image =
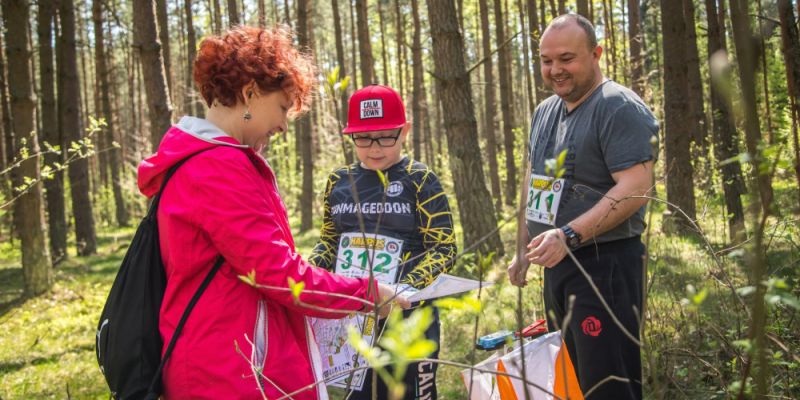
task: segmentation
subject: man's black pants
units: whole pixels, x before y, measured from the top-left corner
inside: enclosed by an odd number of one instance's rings
[[[548,313],[548,329],[554,331],[562,328],[562,322],[569,311],[569,296],[575,296],[571,317],[562,334],[584,395],[594,387],[587,399],[642,399],[640,348],[620,328],[612,319],[608,311],[602,304],[587,280],[568,254],[560,263],[544,271],[544,293],[545,307]],[[589,275],[613,313],[629,333],[639,340],[639,321],[643,300],[643,265],[644,247],[639,236],[600,244],[591,244],[575,251],[574,255]],[[598,386],[596,384],[613,375],[628,381],[622,382],[613,378]],[[549,316],[551,312],[555,314],[555,320]]]

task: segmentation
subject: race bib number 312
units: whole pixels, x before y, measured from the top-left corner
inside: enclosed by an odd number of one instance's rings
[[[399,263],[403,242],[404,241],[383,235],[363,234],[359,232],[350,232],[341,235],[338,250],[336,268],[336,274],[357,278],[369,276],[369,269],[371,265],[374,278],[382,283],[391,284],[396,283]]]
[[[526,216],[528,220],[533,222],[550,225],[555,223],[560,202],[564,186],[564,179],[555,179],[552,177],[536,174],[532,174],[528,194],[528,199],[526,212]]]

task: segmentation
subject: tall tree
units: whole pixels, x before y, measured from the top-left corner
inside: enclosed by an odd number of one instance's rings
[[[257,0],[258,10],[258,26],[262,29],[266,27],[266,7],[265,0]]]
[[[94,27],[95,49],[95,67],[100,86],[101,113],[107,125],[102,132],[105,136],[108,149],[112,188],[114,199],[116,219],[118,226],[127,226],[129,217],[128,209],[123,196],[120,167],[121,163],[120,149],[112,144],[117,142],[114,120],[112,115],[111,98],[111,86],[109,82],[109,69],[106,63],[110,57],[106,54],[103,24],[102,0],[94,0],[92,8]]]
[[[686,99],[688,103],[689,119],[689,125],[691,132],[691,136],[696,146],[701,147],[703,154],[707,145],[707,133],[703,100],[703,86],[700,74],[699,57],[697,42],[697,36],[695,26],[695,11],[694,0],[683,0],[683,7],[685,26],[685,32],[687,76],[688,96]]]
[[[334,25],[335,40],[337,63],[339,70],[340,77],[344,77],[347,76],[347,69],[345,59],[345,51],[342,36],[343,35],[342,30],[339,6],[338,0],[332,0],[332,5]],[[339,120],[342,123],[346,123],[348,112],[348,95],[346,90],[342,90],[339,98],[340,110]],[[353,162],[352,148],[349,146],[345,146],[344,151],[345,160],[348,165]]]
[[[398,87],[401,98],[405,98],[404,74],[406,48],[405,43],[406,39],[404,14],[401,13],[400,0],[394,0],[395,11],[396,33],[396,55],[398,59],[397,65]]]
[[[475,116],[469,77],[466,72],[463,40],[459,29],[454,3],[449,0],[427,0],[429,23],[433,45],[433,54],[438,91],[442,104],[442,118],[448,144],[449,164],[452,175],[463,228],[465,246],[471,246],[487,235],[486,240],[477,249],[485,253],[493,251],[502,254],[502,244],[497,233],[491,233],[497,226],[497,220],[494,213],[485,212],[492,207],[491,197],[486,187],[479,148],[473,144],[478,142],[477,124]]]
[[[587,0],[576,0],[576,4],[577,14],[581,15],[587,18],[589,18],[589,1]]]
[[[762,137],[758,114],[755,83],[756,61],[756,52],[757,44],[751,32],[748,2],[744,0],[730,0],[730,6],[731,22],[738,64],[738,69],[742,94],[742,103],[744,118],[745,141],[748,151],[757,165],[763,160],[757,148]],[[762,207],[769,207],[773,195],[770,175],[759,173],[758,168],[753,171],[757,183]],[[761,391],[765,387],[762,382]]]
[[[356,44],[356,33],[355,24],[356,26],[355,8],[353,4],[353,0],[346,0],[348,4],[350,28],[351,59],[352,67],[352,79],[351,79],[353,87],[357,89],[360,88],[359,81],[359,74],[355,71],[358,71],[357,65],[358,61],[357,50],[358,52],[358,47]]]
[[[221,7],[220,0],[208,0],[212,2],[213,7],[213,14],[211,19],[213,20],[214,33],[218,35],[221,34],[222,28],[222,24]]]
[[[299,118],[296,125],[298,131],[297,135],[300,139],[299,144],[299,151],[302,162],[302,189],[300,201],[301,215],[301,222],[300,231],[305,232],[313,228],[313,201],[314,197],[313,178],[313,169],[312,142],[313,138],[311,118],[311,114],[306,114]],[[297,27],[298,41],[301,48],[308,51],[313,48],[312,23],[312,14],[313,10],[312,1],[308,0],[297,0]]]
[[[690,127],[686,118],[689,110],[686,101],[688,95],[686,55],[686,32],[684,20],[683,7],[677,7],[678,4],[669,0],[661,0],[664,68],[664,93],[665,145],[667,180],[667,200],[682,210],[693,221],[696,214],[693,179],[693,171],[689,149],[690,135]],[[675,213],[676,224],[671,226],[685,231],[689,224]]]
[[[422,122],[423,98],[422,83],[424,78],[423,73],[422,48],[421,39],[421,26],[419,12],[418,0],[412,0],[412,11],[414,31],[413,30],[412,49],[413,80],[412,93],[412,110],[413,132],[412,139],[414,158],[420,161],[422,154]]]
[[[59,67],[59,86],[62,89],[58,92],[61,133],[67,149],[84,138],[80,109],[80,82],[77,71],[77,53],[75,23],[74,5],[72,0],[60,0],[59,5],[60,33],[59,50],[62,63]],[[70,185],[73,215],[75,223],[77,254],[83,256],[96,253],[97,243],[90,186],[89,164],[87,158],[78,157],[69,164],[67,173]]]
[[[238,2],[235,0],[227,0],[228,20],[228,25],[232,27],[241,24],[240,17],[238,6]]]
[[[42,293],[49,289],[52,284],[52,266],[45,234],[45,224],[42,205],[42,186],[40,181],[39,152],[38,141],[34,131],[35,95],[31,84],[33,76],[30,62],[32,55],[28,25],[30,16],[29,2],[25,0],[3,0],[2,7],[4,24],[8,32],[15,33],[6,37],[6,58],[8,62],[8,87],[11,111],[14,117],[11,128],[6,134],[13,133],[15,140],[15,148],[20,149],[26,148],[30,156],[12,171],[13,187],[25,185],[25,178],[32,179],[36,182],[13,203],[14,224],[21,240],[22,263],[25,293],[30,296]]]
[[[171,127],[172,107],[168,91],[162,52],[157,30],[155,15],[155,5],[153,0],[133,0],[134,28],[134,47],[138,49],[143,75],[147,77],[145,81],[145,88],[150,124],[150,138],[152,149],[157,149],[163,135]]]
[[[188,115],[195,115],[199,117],[203,115],[203,106],[199,96],[195,90],[193,78],[193,67],[197,49],[196,36],[193,20],[192,0],[184,0],[184,10],[187,23],[186,27],[187,31],[187,57],[185,82],[185,113]]]
[[[485,116],[483,120],[484,124],[483,130],[486,141],[486,156],[488,160],[489,172],[491,187],[491,194],[495,201],[495,207],[496,211],[502,210],[502,195],[497,160],[497,148],[496,135],[498,131],[495,116],[497,108],[495,98],[495,84],[494,80],[491,44],[491,29],[489,19],[489,12],[487,0],[479,0],[479,8],[481,24],[481,34],[482,50],[485,60],[483,64],[484,86],[483,96],[484,98],[484,110]]]
[[[541,28],[535,0],[527,0],[527,8],[529,16],[529,30],[531,46],[531,52],[533,56],[533,80],[536,96],[536,105],[547,97],[547,93],[541,73],[541,65],[539,51],[539,43],[542,31]]]
[[[375,82],[374,59],[372,52],[372,48],[370,39],[367,4],[367,0],[355,0],[357,21],[358,40],[359,46],[360,65],[362,85],[366,86]]]
[[[517,0],[517,3],[520,26],[522,30],[522,36],[521,40],[523,45],[522,49],[523,57],[523,72],[526,89],[527,108],[521,107],[526,110],[523,117],[527,117],[533,111],[535,106],[532,85],[532,79],[529,73],[531,69],[530,67],[529,44],[531,35],[525,33],[526,27],[525,14],[523,11],[523,7],[522,0]]]
[[[731,99],[725,93],[722,87],[730,82],[729,77],[712,74],[713,81],[710,87],[710,103],[712,115],[714,142],[714,152],[717,160],[728,160],[739,154],[737,133],[732,113]],[[740,163],[728,163],[720,166],[722,174],[722,182],[725,201],[730,240],[734,240],[745,233],[744,214],[741,197],[745,190]],[[724,30],[725,14],[717,9],[717,0],[705,0],[708,31],[708,38],[707,42],[709,59],[709,69],[714,70],[713,61],[715,56],[727,60],[726,46]]]
[[[388,76],[389,69],[387,59],[387,53],[385,37],[385,30],[384,15],[383,10],[381,5],[383,1],[377,1],[377,8],[379,20],[379,26],[381,46],[382,69],[383,79],[383,84],[386,85],[391,86]]]
[[[782,47],[784,58],[791,106],[792,124],[792,136],[795,160],[794,165],[798,187],[800,187],[800,140],[798,140],[798,128],[797,124],[800,116],[800,37],[793,9],[789,0],[778,0],[778,6],[781,24]]]
[[[641,27],[640,10],[639,0],[627,0],[628,14],[629,55],[631,68],[631,87],[640,97],[644,98],[645,79],[644,74],[644,67],[643,63],[644,59],[643,50],[643,36]]]
[[[156,0],[156,8],[158,23],[158,27],[159,37],[161,45],[161,49],[164,62],[164,68],[167,81],[167,87],[171,97],[173,97],[174,86],[172,76],[172,70],[169,29],[169,24],[167,0]]]
[[[8,163],[10,163],[14,156],[14,134],[12,124],[11,112],[7,90],[6,71],[5,54],[2,37],[0,37],[0,114],[2,114],[2,125],[4,136],[2,142],[2,155],[0,155],[0,159],[2,159],[2,169],[6,169]]]
[[[502,7],[502,0],[494,0],[494,7],[496,42],[498,49],[498,69],[500,93],[500,106],[502,114],[502,129],[504,141],[506,171],[507,175],[505,200],[507,205],[513,205],[516,199],[517,179],[515,158],[514,154],[515,140],[513,129],[513,92],[511,78],[510,51],[506,42],[505,19]]]
[[[58,124],[58,106],[56,102],[54,82],[53,50],[52,41],[53,24],[55,8],[55,3],[51,0],[39,0],[37,32],[39,43],[39,67],[41,87],[41,124],[40,139],[52,146],[63,146]],[[56,167],[56,171],[51,178],[44,181],[47,209],[47,220],[49,229],[50,253],[55,264],[67,256],[67,229],[64,194],[64,173]],[[64,160],[63,153],[47,152],[44,156],[45,165],[53,167],[57,164],[63,164]]]

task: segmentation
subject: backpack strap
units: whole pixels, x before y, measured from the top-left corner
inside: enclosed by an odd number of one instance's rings
[[[169,358],[180,335],[184,325],[194,307],[214,276],[220,268],[224,261],[223,257],[219,256],[214,265],[205,278],[192,297],[180,319],[164,354],[148,390],[148,395],[147,399],[157,399],[159,395],[156,389],[160,389],[162,372],[164,366]]]

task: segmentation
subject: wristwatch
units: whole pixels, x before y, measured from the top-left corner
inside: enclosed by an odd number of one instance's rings
[[[570,250],[576,250],[580,245],[582,241],[581,235],[573,230],[569,225],[565,225],[560,228],[564,234],[566,238],[566,244]]]

